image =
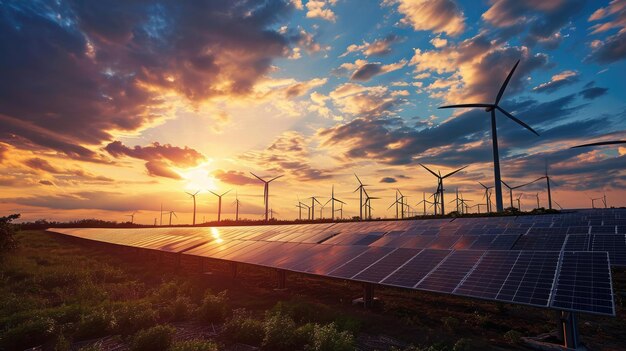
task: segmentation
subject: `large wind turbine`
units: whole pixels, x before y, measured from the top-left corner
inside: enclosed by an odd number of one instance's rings
[[[335,206],[335,201],[341,203],[342,205],[346,203],[334,197],[334,186],[333,184],[331,192],[331,197],[326,203],[324,206],[329,202],[331,202],[331,212],[332,212],[331,216],[331,220],[334,220]]]
[[[264,195],[265,215],[265,221],[268,221],[269,209],[269,183],[279,178],[283,177],[283,175],[278,176],[273,178],[268,181],[264,180],[264,179],[251,172],[250,171],[251,174],[262,182],[264,183]]]
[[[192,197],[193,201],[193,223],[191,224],[195,225],[196,221],[196,196],[199,192],[199,190],[194,193],[193,194],[188,192],[185,192]]]
[[[501,213],[504,209],[503,206],[502,195],[499,156],[497,136],[496,117],[495,110],[498,110],[510,119],[514,121],[538,136],[538,133],[528,125],[500,107],[499,103],[508,84],[512,76],[520,61],[518,60],[506,78],[499,91],[493,104],[483,103],[462,104],[443,106],[438,108],[473,108],[477,107],[481,108],[485,108],[485,111],[491,113],[491,129],[493,153],[494,165],[494,181],[496,193],[496,203],[497,211]]]
[[[460,171],[468,167],[469,166],[465,166],[458,169],[443,176],[442,176],[440,171],[436,173],[421,163],[419,164],[433,175],[438,178],[438,186],[439,200],[441,207],[441,214],[445,216],[445,211],[444,192],[445,190],[443,186],[443,179],[444,179],[451,176]]]
[[[552,207],[551,188],[550,183],[550,177],[548,173],[548,164],[546,160],[545,169],[545,176],[542,178],[545,178],[547,183],[548,201],[549,208],[551,211]]]
[[[222,199],[222,197],[231,191],[232,189],[221,194],[221,195],[211,191],[210,192],[217,197],[218,197],[218,216],[217,221],[220,222],[221,218]]]
[[[359,183],[359,185],[354,191],[354,192],[359,191],[359,196],[360,204],[359,202],[360,211],[360,215],[359,219],[363,220],[363,209],[364,205],[363,200],[364,187],[369,185],[364,185],[356,174],[354,174],[356,178]]]
[[[315,205],[316,201],[319,205],[322,205],[320,201],[314,196],[312,196],[311,198],[310,196],[311,202],[311,219],[313,222],[314,218]]]

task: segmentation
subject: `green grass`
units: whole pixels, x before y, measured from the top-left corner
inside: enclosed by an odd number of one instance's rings
[[[50,349],[67,350],[73,344],[79,343],[87,349],[98,350],[99,346],[85,341],[116,335],[120,343],[135,349],[150,348],[147,335],[157,335],[165,340],[159,344],[168,350],[218,350],[236,343],[256,345],[265,350],[297,350],[352,349],[358,335],[386,335],[416,346],[412,350],[524,349],[517,341],[518,336],[530,336],[548,332],[556,327],[553,311],[507,304],[498,304],[444,295],[389,288],[377,289],[375,293],[384,303],[371,312],[351,305],[351,300],[363,293],[360,284],[293,274],[288,275],[288,292],[275,292],[275,271],[241,265],[237,280],[229,278],[227,267],[214,266],[212,275],[197,275],[154,264],[141,257],[116,253],[110,248],[69,239],[53,234],[33,230],[18,232],[19,249],[3,254],[0,264],[0,349],[17,350],[40,345]],[[580,326],[584,342],[595,350],[626,350],[623,298],[626,287],[625,270],[613,270],[614,288],[617,293],[617,318],[580,315]],[[224,332],[214,338],[182,336],[188,324],[199,326],[224,325]]]

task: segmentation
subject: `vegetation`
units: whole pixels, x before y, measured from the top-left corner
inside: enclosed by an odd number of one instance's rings
[[[19,218],[21,216],[18,214],[13,214],[5,217],[0,217],[0,258],[3,256],[2,253],[11,250],[15,249],[17,246],[17,241],[15,238],[15,226],[11,222]]]
[[[360,285],[294,275],[289,277],[288,292],[275,292],[272,272],[250,267],[241,267],[241,279],[230,280],[226,269],[222,272],[216,266],[214,275],[192,275],[160,265],[141,257],[114,253],[108,249],[82,243],[39,231],[21,231],[13,235],[14,243],[0,264],[0,349],[19,350],[40,345],[45,349],[56,350],[82,349],[88,351],[103,350],[103,340],[109,340],[131,350],[208,351],[228,349],[235,344],[248,344],[267,350],[354,350],[364,335],[375,338],[379,335],[418,346],[401,347],[397,350],[461,351],[476,349],[521,349],[520,336],[548,332],[555,324],[551,311],[508,305],[504,308],[496,304],[448,296],[395,289],[380,289],[375,292],[384,303],[372,312],[351,306],[351,299],[362,293]],[[623,319],[581,315],[581,330],[587,344],[595,349],[624,349],[623,330],[626,324]],[[617,268],[613,273],[614,288],[618,293],[626,288],[626,272]],[[623,316],[623,302],[617,295],[618,316]],[[194,334],[194,327],[211,332]]]

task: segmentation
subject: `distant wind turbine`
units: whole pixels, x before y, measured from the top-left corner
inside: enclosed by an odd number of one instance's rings
[[[270,183],[275,180],[280,178],[284,176],[282,175],[273,178],[268,181],[267,181],[262,178],[251,172],[250,171],[251,174],[262,182],[264,183],[264,195],[265,215],[265,221],[268,221],[269,209],[269,183]]]
[[[502,184],[503,184],[509,189],[510,197],[510,204],[512,208],[513,206],[513,190],[524,187],[531,184],[536,182],[539,180],[543,179],[545,177],[540,177],[530,182],[520,185],[512,187],[510,186],[505,182],[501,180]]]
[[[360,215],[359,219],[363,220],[363,210],[364,206],[363,199],[364,187],[369,185],[364,185],[356,174],[354,174],[356,178],[359,183],[359,185],[355,191],[354,189],[354,192],[359,191],[359,199]]]
[[[136,213],[136,211],[131,214],[129,215],[126,215],[126,217],[130,217],[131,219],[130,223],[133,224],[134,222],[134,217]]]
[[[483,197],[486,201],[486,205],[487,213],[489,213],[491,212],[491,208],[490,204],[491,200],[491,194],[490,189],[494,187],[493,186],[489,187],[480,182],[478,182],[485,190]],[[480,207],[479,210],[480,212]]]
[[[211,193],[217,197],[218,197],[218,216],[217,221],[220,222],[221,218],[222,199],[222,197],[231,191],[232,189],[225,192],[220,195],[212,191],[210,191]]]
[[[195,225],[196,223],[196,196],[199,192],[199,190],[192,194],[188,192],[185,192],[192,197],[193,201],[193,223],[191,224]]]
[[[236,191],[236,198],[234,202],[233,203],[236,207],[236,216],[235,221],[238,222],[239,220],[239,214],[240,200],[238,199],[238,195]]]
[[[445,211],[444,192],[445,190],[443,186],[443,180],[446,178],[451,176],[464,169],[468,167],[469,166],[465,166],[458,169],[443,176],[442,176],[440,171],[436,173],[421,163],[419,164],[438,179],[438,188],[439,198],[435,200],[439,200],[441,207],[441,214],[445,216]]]
[[[366,213],[366,217],[370,220],[372,219],[372,215],[371,213],[372,209],[371,204],[371,200],[376,199],[381,199],[378,197],[370,197],[366,190],[364,188],[364,193],[366,197],[365,202],[364,204]]]
[[[426,214],[426,204],[429,203],[431,203],[426,200],[425,192],[423,192],[423,199],[415,205],[417,206],[421,204],[423,204],[423,216],[427,215]]]
[[[340,216],[339,219],[343,219],[343,203],[341,203],[340,208],[335,211],[339,211],[340,212]]]
[[[311,220],[315,220],[314,219],[315,203],[317,202],[320,206],[322,206],[321,202],[314,196],[312,196],[311,198],[310,196],[311,202]]]
[[[539,193],[536,193],[537,207],[538,210],[540,207]]]
[[[175,212],[173,211],[169,211],[169,226],[173,225],[172,224],[172,215],[174,215],[174,217],[178,218]]]
[[[552,209],[552,205],[551,188],[550,177],[548,173],[548,164],[546,159],[545,168],[545,176],[542,178],[545,178],[547,183],[548,201],[548,205],[550,210]]]
[[[329,202],[331,202],[331,212],[332,212],[331,216],[331,220],[334,220],[335,206],[335,202],[339,202],[343,207],[344,202],[334,197],[334,186],[333,184],[331,191],[331,198],[328,200],[324,206]]]
[[[506,78],[499,91],[493,104],[484,103],[462,104],[444,106],[438,107],[443,109],[448,108],[476,108],[474,107],[485,108],[485,112],[490,112],[491,116],[491,129],[493,153],[494,165],[494,181],[496,193],[496,207],[498,212],[502,212],[504,210],[503,205],[501,184],[500,167],[498,145],[497,136],[496,117],[495,110],[498,110],[510,119],[514,121],[538,136],[540,135],[532,128],[528,125],[500,107],[499,103],[508,84],[512,76],[520,61],[518,60]]]
[[[523,196],[523,194],[519,194],[519,196],[517,198],[518,208],[520,212],[522,211],[521,206],[521,201],[520,201]]]

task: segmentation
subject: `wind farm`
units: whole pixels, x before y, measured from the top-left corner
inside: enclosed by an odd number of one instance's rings
[[[132,1],[10,1],[0,10],[0,350],[58,351],[305,351],[626,350],[626,102],[625,1],[392,0]]]

